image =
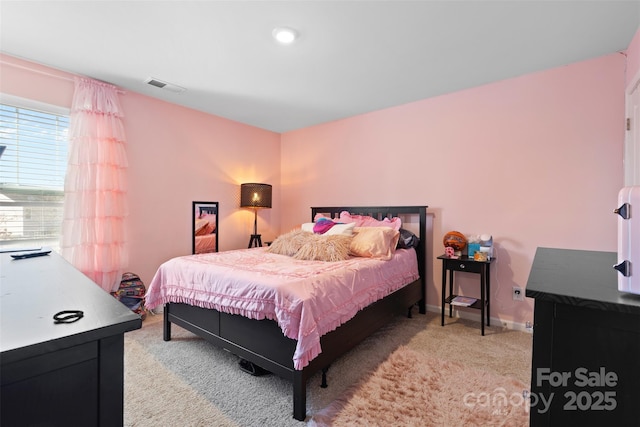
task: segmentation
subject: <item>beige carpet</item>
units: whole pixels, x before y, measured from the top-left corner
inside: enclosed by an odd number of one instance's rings
[[[480,336],[480,323],[458,319],[447,319],[445,327],[440,326],[440,314],[430,313],[394,321],[334,363],[328,371],[329,388],[319,388],[319,373],[309,380],[307,390],[307,423],[294,420],[291,416],[291,383],[272,375],[253,377],[238,370],[236,357],[209,344],[187,331],[174,326],[174,340],[162,342],[161,316],[147,316],[142,329],[125,334],[125,426],[227,426],[234,427],[257,426],[351,425],[418,426],[525,426],[529,424],[521,402],[522,390],[529,388],[532,335],[493,326],[486,329],[486,336]],[[490,401],[505,397],[516,404],[492,405]]]
[[[151,426],[189,426],[208,425],[220,427],[238,427],[236,423],[229,419],[215,406],[195,391],[187,384],[156,360],[138,343],[127,339],[125,347],[125,358],[129,367],[126,371],[125,382],[125,410],[124,425],[132,427]]]
[[[512,378],[499,376],[480,370],[467,367],[460,363],[429,357],[403,346],[394,352],[366,381],[353,387],[350,391],[323,410],[313,416],[310,426],[421,426],[510,426],[515,427],[528,425],[528,410],[522,391],[528,388],[525,384]]]

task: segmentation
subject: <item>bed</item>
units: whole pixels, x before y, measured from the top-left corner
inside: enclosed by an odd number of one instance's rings
[[[368,297],[361,299],[359,303],[367,303],[353,314],[344,312],[339,317],[307,327],[301,322],[298,328],[290,318],[284,320],[278,316],[268,316],[261,318],[245,305],[235,305],[233,291],[224,297],[225,304],[195,302],[179,293],[158,297],[159,289],[179,288],[171,284],[182,279],[171,279],[169,267],[161,266],[149,287],[147,300],[157,305],[160,300],[164,306],[163,340],[171,340],[171,325],[175,324],[239,356],[242,360],[291,381],[293,385],[293,418],[302,421],[306,418],[306,381],[319,370],[323,371],[322,386],[326,386],[326,373],[330,364],[399,314],[411,316],[413,307],[417,306],[420,313],[426,313],[426,206],[393,206],[389,207],[311,207],[312,221],[322,215],[337,222],[343,212],[381,220],[403,217],[417,220],[419,242],[415,248],[397,251],[393,259],[406,260],[410,255],[418,271],[404,282],[395,284],[382,299]],[[247,262],[241,261],[243,265],[251,264],[254,257],[285,258],[281,255],[268,254],[269,248],[254,248],[220,253],[181,257],[176,263],[188,263],[186,270],[203,269],[197,273],[200,278],[207,271],[203,265],[205,257],[218,257],[215,261],[220,264],[239,264],[238,260],[224,260],[228,257],[246,257]],[[287,296],[280,298],[287,301],[285,309],[275,311],[291,313],[294,319],[310,318],[304,311],[315,304],[305,300],[299,304],[295,298]],[[240,275],[268,276],[272,274],[260,264],[256,264],[254,271],[249,272],[247,267]],[[352,259],[335,263],[322,263],[327,270],[339,270],[339,264],[344,262],[357,263],[361,261]],[[304,342],[308,335],[317,338],[317,342]],[[380,264],[386,261],[367,260],[362,263]],[[357,281],[368,287],[369,278]],[[212,280],[219,281],[222,276],[229,277],[228,272]],[[343,278],[333,277],[332,281],[341,282]],[[350,265],[349,270],[360,268],[355,264]],[[261,293],[254,301],[263,301]],[[294,270],[291,276],[297,276],[300,271]],[[218,290],[204,293],[217,295]],[[180,272],[175,277],[182,277],[186,273]],[[317,332],[316,337],[310,331]]]

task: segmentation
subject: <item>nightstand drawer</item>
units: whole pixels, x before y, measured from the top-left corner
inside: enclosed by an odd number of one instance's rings
[[[482,273],[483,264],[478,262],[459,260],[454,259],[452,260],[445,260],[445,267],[447,270],[460,271],[474,273]]]

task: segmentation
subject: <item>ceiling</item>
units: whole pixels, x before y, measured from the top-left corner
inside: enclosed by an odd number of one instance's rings
[[[240,1],[70,1],[0,1],[0,52],[115,84],[119,87],[272,131],[284,132],[390,107],[625,50],[640,26],[640,0],[614,1],[520,0],[330,1]],[[301,36],[293,45],[283,46],[272,39],[271,32],[277,25],[295,28]],[[150,77],[185,88],[183,93],[175,93],[144,83]]]

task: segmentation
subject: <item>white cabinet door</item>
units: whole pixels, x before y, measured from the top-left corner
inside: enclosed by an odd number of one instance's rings
[[[631,92],[626,94],[626,106],[627,128],[625,141],[624,160],[624,187],[640,185],[640,75],[639,78],[632,87],[634,88]]]

